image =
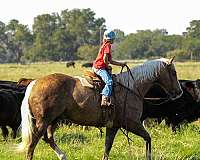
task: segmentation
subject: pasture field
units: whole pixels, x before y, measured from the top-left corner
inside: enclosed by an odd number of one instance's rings
[[[200,135],[199,133],[200,129],[198,124],[194,123],[187,125],[183,125],[177,134],[173,134],[170,128],[166,127],[163,121],[160,125],[149,128],[147,128],[152,138],[152,144],[153,160],[200,160]],[[85,131],[80,127],[73,126],[71,127],[65,125],[59,127],[55,134],[55,138],[57,143],[60,147],[67,155],[69,160],[99,160],[102,158],[104,146],[104,141],[105,132],[101,139],[99,129],[91,128]],[[8,80],[17,81],[21,78],[38,78],[45,75],[58,72],[74,76],[75,75],[82,75],[85,69],[81,67],[82,62],[76,62],[76,68],[66,68],[65,63],[57,62],[52,62],[50,63],[39,63],[23,65],[15,64],[0,64],[0,80]],[[119,131],[115,139],[110,155],[110,160],[145,160],[145,143],[143,139],[133,134],[129,133],[130,137],[133,141],[129,147],[126,137]],[[200,78],[200,62],[176,62],[176,67],[179,79],[196,79]],[[10,137],[5,143],[0,131],[0,160],[24,160],[24,154],[20,153],[16,153],[12,151],[15,143],[19,143],[20,139],[12,140]],[[41,140],[34,153],[34,160],[55,160],[58,158],[50,147]],[[120,67],[113,67],[113,73],[119,73],[121,69]],[[141,62],[130,62],[127,64],[131,67],[140,63]]]

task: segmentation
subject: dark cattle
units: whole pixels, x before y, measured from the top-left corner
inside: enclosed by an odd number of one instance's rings
[[[17,130],[20,125],[21,121],[21,116],[20,109],[21,103],[24,97],[25,90],[22,92],[17,91],[13,90],[4,89],[0,89],[0,125],[4,139],[8,136],[8,130],[6,126],[7,126],[11,127],[12,131],[12,137],[15,138],[16,136]]]
[[[25,87],[26,86],[17,86],[17,83],[19,82],[11,81],[0,80],[0,89],[9,89],[17,91],[24,91]]]
[[[13,81],[10,81],[0,80],[0,127],[2,130],[3,137],[6,138],[8,135],[8,130],[6,127],[6,126],[10,126],[11,127],[13,132],[12,134],[13,138],[15,138],[17,129],[19,126],[19,119],[22,119],[19,117],[21,117],[19,113],[20,112],[19,110],[21,103],[22,100],[24,96],[24,94],[26,87],[19,87],[17,86],[17,82]]]
[[[93,65],[94,64],[89,62],[87,63],[82,64],[82,67],[87,67],[85,68],[89,67],[92,67]]]
[[[20,86],[9,84],[0,84],[0,89],[6,89],[10,90],[19,91],[20,92],[25,90],[26,88],[26,86]]]
[[[17,86],[20,87],[24,87],[28,86],[29,83],[35,79],[20,78],[17,83]]]
[[[0,84],[7,84],[16,85],[18,83],[14,81],[12,81],[0,80]]]
[[[75,67],[75,62],[73,61],[68,61],[70,62],[66,62],[66,67],[71,67],[71,65],[74,69]]]
[[[164,91],[161,87],[157,85],[152,87],[147,94],[146,97],[149,97],[144,100],[143,109],[143,113],[141,119],[142,121],[146,119],[147,117],[152,118],[167,119],[168,123],[172,124],[172,130],[175,131],[177,126],[184,121],[188,121],[189,122],[193,121],[199,117],[200,115],[200,106],[199,102],[197,102],[200,98],[199,99],[200,93],[199,95],[200,87],[200,82],[199,80],[195,81],[191,81],[181,80],[180,83],[183,90],[183,94],[180,98],[173,101],[169,101],[165,102],[167,100],[152,100],[148,99],[150,96],[150,98],[159,97],[163,98],[167,96]]]

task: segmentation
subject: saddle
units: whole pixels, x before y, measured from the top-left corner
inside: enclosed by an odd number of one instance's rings
[[[93,88],[99,91],[101,91],[104,87],[105,83],[103,81],[100,76],[99,76],[95,73],[91,71],[88,70],[84,72],[84,76],[85,78],[88,82],[89,83],[93,86]]]

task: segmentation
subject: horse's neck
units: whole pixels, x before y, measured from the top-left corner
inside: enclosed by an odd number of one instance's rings
[[[114,76],[114,80],[120,84],[121,84],[126,87],[130,89],[131,90],[133,90],[135,88],[136,84],[136,82],[134,81],[132,77],[125,78],[128,76],[126,72],[122,72],[124,73],[117,74],[115,78]]]
[[[150,80],[146,79],[148,80],[139,81],[135,81],[131,76],[127,79],[124,79],[124,75],[122,74],[118,74],[114,80],[121,84],[127,88],[128,88],[134,92],[139,96],[140,96],[140,97],[142,100],[150,88],[154,85],[154,81],[156,80]]]
[[[155,83],[153,82],[149,83],[143,83],[139,86],[141,87],[138,87],[138,92],[139,92],[142,99],[144,99],[145,96],[149,90]]]

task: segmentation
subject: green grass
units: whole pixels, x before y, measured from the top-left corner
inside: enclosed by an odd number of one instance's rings
[[[199,129],[197,125],[191,124],[188,126],[184,126],[178,134],[172,134],[170,128],[166,128],[163,124],[151,128],[147,128],[152,137],[152,143],[153,159],[158,160],[195,160],[200,160],[200,145],[199,141],[200,137],[199,133]],[[60,147],[68,156],[69,160],[100,160],[102,156],[104,144],[104,138],[100,138],[100,134],[97,128],[92,128],[88,131],[84,131],[79,127],[74,127],[70,128],[66,126],[60,128],[56,131],[55,138],[57,143]],[[145,144],[142,138],[129,133],[131,139],[135,142],[129,146],[126,138],[120,130],[117,135],[110,154],[110,160],[141,160],[145,159]],[[0,142],[0,160],[22,160],[25,156],[22,154],[17,154],[11,150],[13,145],[16,141],[9,139],[8,142]],[[34,155],[34,160],[53,160],[58,159],[54,153],[47,144],[42,141],[40,141],[39,145],[37,145]]]
[[[163,122],[161,125],[150,128],[148,130],[152,138],[152,144],[153,160],[200,160],[200,141],[199,126],[194,123],[190,124],[187,126],[182,126],[181,130],[176,134],[172,134],[171,129],[166,127]],[[70,160],[101,160],[104,148],[104,141],[105,133],[103,134],[103,138],[101,138],[98,129],[92,128],[88,131],[84,131],[79,127],[73,127],[63,126],[58,129],[55,134],[55,138],[58,145],[67,155]],[[25,65],[11,64],[0,64],[0,80],[11,80],[16,81],[21,78],[38,78],[48,74],[57,72],[72,75],[82,75],[85,69],[80,67],[82,62],[77,63],[75,69],[65,67],[65,63],[60,63],[42,63]],[[115,139],[110,155],[110,160],[141,160],[145,159],[145,143],[143,139],[133,134],[129,134],[131,139],[135,142],[128,145],[126,137],[119,131]],[[200,62],[185,62],[183,63],[177,62],[176,66],[179,79],[195,79],[199,78],[200,72]],[[19,143],[20,139],[12,140],[10,137],[7,142],[3,142],[3,138],[0,134],[0,160],[24,160],[24,154],[19,154],[13,151],[12,150],[14,144]],[[56,160],[57,157],[51,148],[41,140],[34,153],[34,160]],[[113,67],[113,73],[119,73],[121,69],[120,67]],[[131,67],[138,64],[130,62],[127,64]]]

